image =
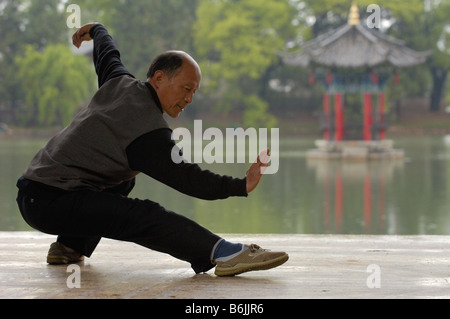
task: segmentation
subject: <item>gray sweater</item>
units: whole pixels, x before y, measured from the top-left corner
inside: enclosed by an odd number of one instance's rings
[[[88,107],[77,114],[72,123],[53,138],[49,142],[34,158],[24,174],[25,178],[51,186],[70,191],[81,189],[90,189],[98,191],[117,186],[122,183],[133,179],[138,173],[129,167],[126,149],[136,138],[155,130],[169,127],[162,113],[154,101],[150,92],[144,83],[129,76],[125,75],[113,79],[104,84],[95,95]]]

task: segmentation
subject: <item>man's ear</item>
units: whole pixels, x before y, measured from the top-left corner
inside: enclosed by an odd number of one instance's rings
[[[155,84],[156,84],[158,88],[162,83],[167,78],[164,72],[160,70],[159,70],[157,71],[156,71],[152,79]]]

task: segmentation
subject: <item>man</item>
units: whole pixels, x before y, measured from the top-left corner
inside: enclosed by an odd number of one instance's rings
[[[19,190],[17,201],[23,217],[29,225],[42,232],[58,235],[57,242],[52,244],[48,253],[47,262],[51,264],[61,264],[81,261],[85,256],[90,257],[102,237],[132,242],[188,262],[196,273],[205,272],[216,266],[215,273],[219,276],[233,276],[247,271],[269,269],[287,262],[288,256],[285,252],[270,252],[257,246],[230,243],[185,217],[174,213],[149,200],[132,199],[127,197],[133,188],[136,175],[141,172],[185,194],[207,200],[224,199],[231,196],[246,196],[255,189],[259,182],[265,165],[259,158],[249,169],[245,178],[241,179],[218,175],[185,161],[175,163],[172,159],[172,149],[176,146],[163,113],[175,119],[192,101],[201,81],[201,71],[194,59],[185,52],[169,51],[155,58],[149,69],[146,83],[135,79],[122,64],[119,51],[105,27],[96,23],[90,23],[80,28],[73,36],[73,44],[79,47],[83,41],[94,40],[94,62],[99,82],[99,89],[92,99],[88,107],[78,113],[71,124],[52,138],[44,148],[39,151],[17,183]]]

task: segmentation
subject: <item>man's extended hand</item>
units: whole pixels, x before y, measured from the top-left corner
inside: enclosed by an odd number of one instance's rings
[[[79,30],[74,33],[72,37],[73,45],[77,47],[78,48],[80,47],[83,41],[91,41],[92,39],[89,32],[92,26],[93,26],[99,23],[88,23],[80,28]]]
[[[246,177],[246,190],[248,195],[251,192],[256,188],[259,183],[261,178],[268,166],[268,163],[270,159],[270,149],[267,149],[260,154],[255,162],[251,166],[247,172]]]

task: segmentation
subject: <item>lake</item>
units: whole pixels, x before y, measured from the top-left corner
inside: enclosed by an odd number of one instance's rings
[[[395,147],[404,150],[406,155],[404,160],[363,163],[349,163],[314,161],[306,159],[307,150],[315,147],[313,138],[284,138],[280,141],[279,170],[277,174],[264,176],[258,188],[247,198],[234,198],[218,201],[204,201],[183,195],[141,174],[137,179],[137,185],[130,196],[140,198],[147,198],[160,203],[167,208],[191,218],[216,233],[330,234],[375,234],[408,235],[420,234],[435,235],[450,235],[450,143],[442,137],[415,137],[395,139]],[[0,231],[26,231],[31,230],[21,218],[15,200],[17,191],[14,184],[34,155],[47,141],[32,139],[14,140],[0,139],[0,175],[2,179],[0,186]],[[240,164],[214,164],[201,166],[219,173],[237,177],[244,176],[248,165]]]

